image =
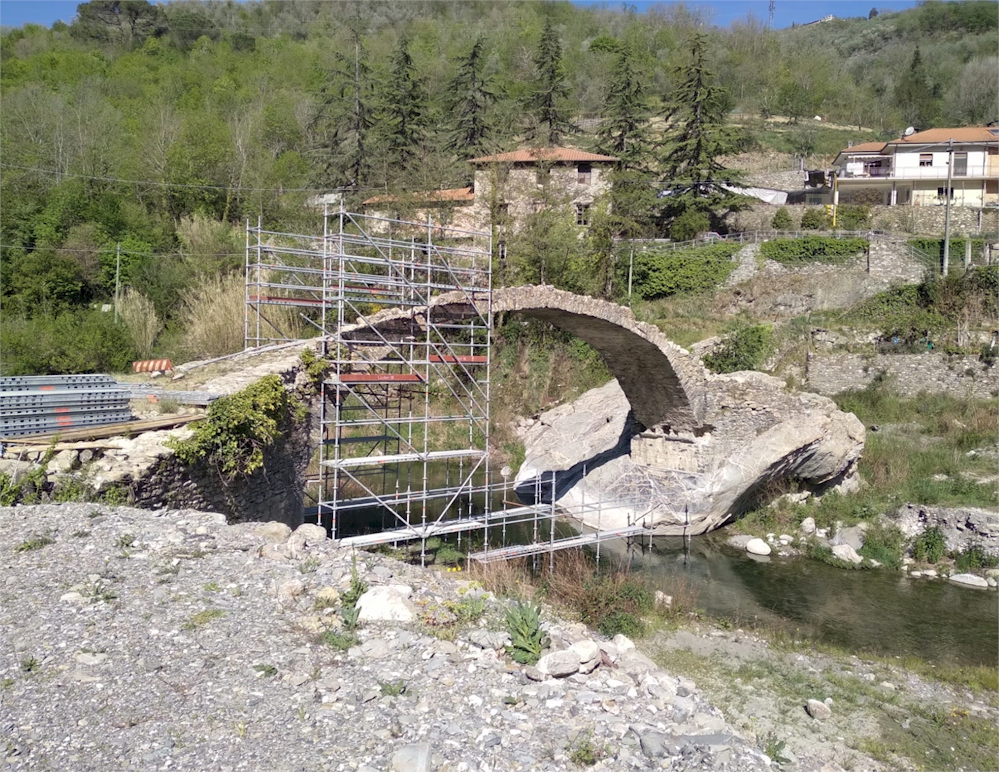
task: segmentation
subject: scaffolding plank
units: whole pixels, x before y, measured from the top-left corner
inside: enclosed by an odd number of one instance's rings
[[[474,560],[483,563],[541,554],[559,550],[585,546],[611,539],[626,538],[646,533],[647,529],[642,526],[633,526],[620,529],[590,532],[570,537],[547,541],[541,541],[524,545],[517,545],[472,553],[468,555],[469,560]]]
[[[443,460],[456,458],[483,457],[487,454],[482,450],[473,449],[426,452],[417,452],[400,454],[371,456],[332,460],[325,460],[322,464],[327,467],[344,469],[372,464],[384,465],[384,464]]]
[[[334,377],[329,381],[332,385],[345,384],[370,384],[393,383],[423,383],[423,378],[418,374],[389,374],[367,373],[352,373],[348,374],[342,374],[338,377]]]
[[[434,363],[449,363],[472,364],[484,364],[488,362],[488,357],[476,355],[429,355],[429,362]]]
[[[419,539],[425,539],[435,536],[482,529],[486,528],[488,524],[488,519],[482,518],[467,519],[463,518],[448,521],[436,524],[418,525],[340,539],[341,546],[347,546],[360,547]]]

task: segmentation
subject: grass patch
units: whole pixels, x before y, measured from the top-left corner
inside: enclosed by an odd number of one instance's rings
[[[188,630],[193,630],[206,625],[215,619],[223,617],[227,614],[222,610],[216,609],[209,609],[195,614],[190,617],[183,627]]]
[[[23,542],[17,545],[14,549],[16,553],[26,552],[40,549],[56,541],[47,535],[36,535],[29,538]]]
[[[346,651],[358,643],[357,637],[351,632],[344,633],[332,630],[327,630],[322,637],[323,642],[335,650],[340,651]]]
[[[253,670],[259,673],[265,678],[270,678],[276,676],[278,672],[277,668],[270,664],[257,664],[252,666]]]

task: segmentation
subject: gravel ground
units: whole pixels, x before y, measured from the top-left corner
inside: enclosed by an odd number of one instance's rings
[[[456,606],[483,593],[456,574],[409,566],[380,555],[360,554],[355,567],[368,586],[407,585],[412,591],[405,603],[415,619],[360,623],[357,646],[342,652],[324,640],[324,632],[338,630],[337,598],[351,586],[351,554],[327,539],[311,544],[303,528],[290,535],[282,524],[226,524],[223,515],[173,510],[149,511],[84,504],[0,508],[0,628],[3,632],[0,660],[0,733],[4,740],[4,770],[655,770],[767,770],[769,758],[737,735],[688,678],[663,671],[624,641],[608,642],[579,625],[547,617],[552,650],[599,645],[605,655],[565,678],[546,677],[512,663],[502,652],[505,601],[483,596],[485,615],[467,628],[453,626]]]

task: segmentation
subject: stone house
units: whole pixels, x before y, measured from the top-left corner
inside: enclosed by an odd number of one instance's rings
[[[473,185],[465,188],[413,193],[408,196],[375,196],[363,202],[367,213],[388,216],[405,208],[409,211],[407,218],[422,221],[430,216],[431,220],[458,228],[486,231],[494,224],[513,227],[526,216],[545,207],[565,207],[570,209],[577,225],[583,228],[589,226],[595,202],[610,190],[611,184],[608,174],[618,162],[617,158],[564,147],[525,148],[510,152],[471,159],[469,163],[473,168]]]
[[[953,207],[997,207],[1000,166],[998,154],[998,131],[996,127],[934,128],[910,134],[890,142],[869,142],[846,148],[839,153],[833,163],[835,180],[830,200],[816,203],[849,203],[857,199],[869,204],[924,206],[944,205],[949,198],[948,187],[949,169],[951,178],[950,199]]]

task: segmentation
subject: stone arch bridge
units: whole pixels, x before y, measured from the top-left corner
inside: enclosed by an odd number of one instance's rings
[[[704,419],[707,375],[700,360],[666,338],[655,326],[638,321],[630,310],[617,304],[560,290],[550,286],[519,286],[493,291],[492,313],[514,313],[547,322],[582,339],[601,354],[629,400],[635,420],[645,428],[663,427],[671,431],[690,432],[700,428]],[[484,300],[453,292],[436,297],[430,306],[408,311],[393,309],[378,313],[342,331],[345,340],[373,341],[372,335],[387,340],[401,340],[404,336],[413,335],[429,316],[436,323],[469,316],[474,303],[477,313],[486,313]]]

